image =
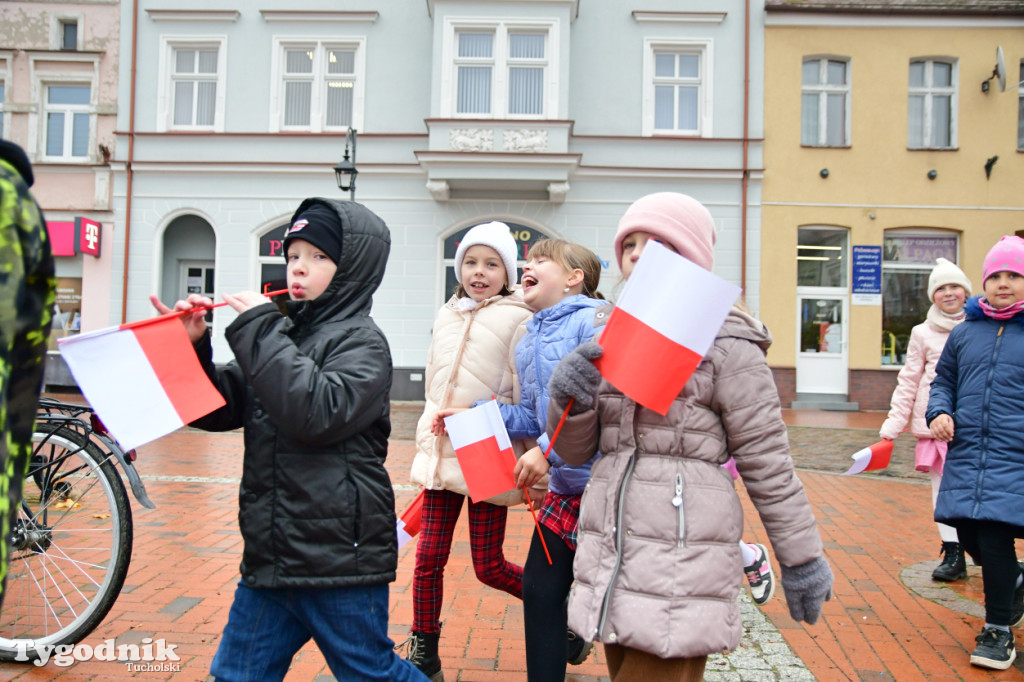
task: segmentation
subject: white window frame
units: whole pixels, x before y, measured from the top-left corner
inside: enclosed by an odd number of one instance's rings
[[[959,60],[951,57],[915,57],[908,61],[908,108],[907,129],[907,149],[956,149],[958,145],[957,125],[958,113],[958,92]],[[933,99],[934,95],[950,95],[950,138],[948,146],[935,147],[928,143],[932,137],[934,116]],[[923,143],[919,146],[912,146],[909,139],[910,120],[909,97],[916,95],[925,96],[922,126],[923,130]],[[950,86],[933,86],[933,68],[937,61],[951,66]],[[920,87],[909,86],[909,70],[912,63],[925,63],[925,85]]]
[[[1017,149],[1024,152],[1024,60],[1020,60],[1019,81],[1017,86],[1018,92],[1018,132]]]
[[[73,50],[67,49],[68,52],[83,51],[83,37],[84,15],[79,13],[71,13],[63,12],[51,15],[50,39],[51,49],[61,51],[65,51],[63,47],[63,25],[71,23],[76,24],[76,48]]]
[[[58,53],[44,52],[29,53],[29,80],[30,86],[29,99],[32,104],[28,113],[28,142],[26,151],[32,161],[43,159],[55,162],[77,164],[100,163],[100,155],[97,148],[97,135],[99,84],[99,55],[95,53],[67,52]],[[48,85],[88,85],[90,89],[90,129],[88,151],[86,157],[47,157],[45,153],[46,119],[45,114]],[[10,123],[10,119],[5,119],[5,123]],[[8,66],[11,61],[7,59]]]
[[[642,136],[664,135],[709,137],[713,135],[713,72],[713,39],[684,39],[645,38],[643,48]],[[697,54],[701,60],[698,80],[698,110],[696,130],[662,129],[655,129],[655,55],[668,52]]]
[[[11,52],[0,51],[0,84],[3,88],[3,92],[0,96],[0,139],[4,138],[4,131],[10,131],[10,113],[6,104],[7,99],[10,93],[10,80],[8,68],[12,57]]]
[[[819,83],[814,85],[801,84],[801,145],[814,147],[843,148],[851,146],[852,76],[852,58],[829,55],[812,55],[804,57],[801,63],[801,73],[804,65],[810,62],[818,62]],[[828,140],[828,95],[842,94],[844,98],[844,122],[843,139],[839,145],[829,145]],[[802,126],[803,114],[803,97],[809,94],[816,95],[818,100],[817,140],[809,145],[803,142]],[[829,62],[843,62],[846,67],[846,83],[838,86],[827,83],[827,67]]]
[[[227,68],[226,62],[227,52],[227,36],[223,35],[209,36],[161,36],[158,72],[159,76],[159,87],[157,99],[157,114],[156,129],[158,133],[173,130],[224,132]],[[212,125],[176,125],[173,121],[174,114],[175,52],[180,49],[217,50],[217,73],[213,81],[216,85],[214,121]]]
[[[40,119],[40,158],[48,162],[71,163],[89,163],[95,155],[93,150],[96,138],[96,104],[97,94],[95,84],[88,80],[71,80],[47,78],[41,82]],[[48,103],[48,93],[51,86],[89,87],[90,102],[86,104],[64,104],[52,105]],[[50,112],[59,112],[65,114],[64,133],[62,143],[63,154],[58,156],[47,155],[47,119]],[[86,154],[82,156],[72,156],[73,142],[74,114],[85,114],[89,116],[89,129]]]
[[[558,19],[539,19],[447,17],[445,21],[442,51],[441,117],[450,118],[513,120],[556,120],[559,109],[559,46],[560,24]],[[509,57],[509,34],[516,33],[545,34],[545,55],[544,59],[529,62],[544,67],[543,105],[541,114],[510,114],[508,108],[509,68],[516,65]],[[457,113],[458,85],[458,35],[463,32],[494,33],[492,57],[489,61],[493,69],[491,87],[491,105],[489,113]]]
[[[359,130],[363,129],[366,84],[365,67],[366,40],[365,36],[341,37],[275,37],[273,39],[273,51],[274,57],[271,69],[271,93],[269,131],[307,131],[317,133],[325,131],[348,131],[347,126],[329,126],[326,122],[326,89],[328,81],[339,79],[326,73],[326,52],[331,49],[354,50],[352,115],[350,127]],[[286,52],[298,48],[314,49],[312,83],[310,126],[285,125],[285,84]]]

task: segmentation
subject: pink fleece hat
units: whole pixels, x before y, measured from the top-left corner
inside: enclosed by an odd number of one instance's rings
[[[633,203],[619,222],[614,241],[614,248],[617,261],[621,271],[622,261],[622,242],[630,234],[637,231],[648,232],[660,241],[672,246],[678,253],[706,270],[712,270],[714,258],[713,249],[716,239],[715,223],[709,211],[699,202],[688,195],[672,192],[660,192],[645,196]]]
[[[1024,276],[1024,238],[1008,235],[1002,237],[986,256],[983,266],[983,281],[987,281],[990,276],[1002,271],[1012,272]]]

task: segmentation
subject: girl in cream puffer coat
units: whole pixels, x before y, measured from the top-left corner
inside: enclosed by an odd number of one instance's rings
[[[461,240],[455,256],[455,270],[459,285],[454,296],[437,312],[425,375],[426,406],[417,426],[415,454],[410,479],[425,488],[413,581],[414,618],[408,658],[433,682],[444,680],[438,653],[444,569],[448,559],[456,526],[468,489],[449,436],[437,434],[432,427],[441,409],[471,407],[475,402],[496,399],[500,404],[520,401],[513,351],[532,313],[519,290],[511,291],[517,280],[517,246],[506,224],[495,221],[472,228]],[[469,502],[470,546],[475,573],[483,583],[522,599],[522,567],[506,560],[502,551],[508,506],[523,501],[522,492],[514,489],[487,501]],[[513,448],[517,457],[523,453],[523,443],[514,440]]]
[[[569,626],[581,636],[603,642],[611,680],[701,680],[708,654],[735,649],[743,631],[737,599],[740,588],[742,509],[729,473],[721,466],[732,456],[782,567],[782,582],[792,618],[815,623],[833,580],[808,499],[794,469],[774,381],[763,355],[771,340],[762,323],[734,307],[702,361],[663,416],[632,401],[603,379],[591,361],[604,354],[598,343],[583,344],[561,362],[551,377],[548,436],[572,397],[574,401],[555,445],[567,463],[584,461],[599,449],[603,455],[593,466],[580,511],[579,544],[574,567],[575,581],[569,600]],[[624,277],[628,278],[646,244],[656,240],[708,271],[712,268],[715,225],[709,211],[689,196],[669,192],[650,195],[635,202],[621,219],[615,240],[616,254]]]

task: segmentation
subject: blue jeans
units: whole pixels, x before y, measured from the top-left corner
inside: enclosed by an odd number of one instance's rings
[[[367,681],[407,681],[424,682],[427,678],[393,651],[393,642],[387,635],[388,607],[388,586],[324,588],[286,588],[252,589],[239,582],[224,632],[211,666],[211,674],[219,682],[259,682],[283,679],[294,656],[303,645],[312,638],[320,648],[333,674],[338,680]]]

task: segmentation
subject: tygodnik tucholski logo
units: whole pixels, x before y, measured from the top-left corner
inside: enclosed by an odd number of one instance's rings
[[[166,643],[164,639],[143,638],[140,644],[116,644],[116,639],[107,639],[95,647],[81,643],[76,645],[66,644],[58,645],[37,643],[29,639],[17,639],[7,640],[16,651],[15,661],[25,662],[31,659],[30,653],[37,656],[33,664],[40,667],[50,664],[60,667],[67,667],[78,661],[96,660],[116,662],[126,665],[128,672],[180,672],[180,658],[174,651],[177,645]]]

